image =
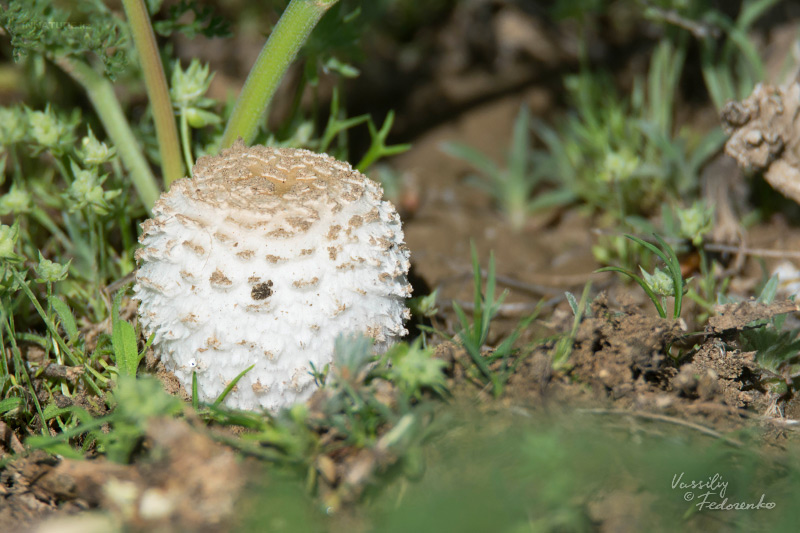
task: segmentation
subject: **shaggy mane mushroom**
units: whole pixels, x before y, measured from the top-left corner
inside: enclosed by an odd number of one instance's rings
[[[376,340],[376,349],[382,350],[406,332],[402,322],[410,316],[403,300],[412,292],[406,278],[410,260],[398,215],[391,204],[382,200],[382,188],[345,162],[304,150],[243,145],[240,141],[217,156],[199,158],[190,179],[179,180],[155,203],[153,218],[143,223],[134,293],[140,302],[139,319],[147,335],[155,334],[153,347],[167,369],[175,374],[189,392],[196,371],[200,400],[213,401],[240,372],[254,365],[225,399],[227,406],[244,409],[277,409],[308,398],[314,390],[310,362],[320,369],[331,362],[335,339],[341,334],[363,332]]]

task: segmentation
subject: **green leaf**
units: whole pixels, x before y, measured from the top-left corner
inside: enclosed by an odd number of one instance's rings
[[[493,179],[500,174],[500,170],[496,164],[487,156],[476,149],[464,144],[452,142],[447,142],[441,145],[441,150],[446,154],[466,162],[475,168],[482,174],[488,178]]]
[[[594,272],[616,272],[628,276],[641,286],[653,303],[656,308],[658,313],[662,318],[666,318],[666,313],[657,296],[642,278],[630,271],[617,267],[610,266],[608,267],[604,267],[597,270]]]
[[[197,376],[196,371],[192,371],[192,395],[191,399],[192,407],[196,410],[199,406],[199,400],[198,387]]]
[[[562,188],[539,193],[535,197],[528,205],[528,210],[532,212],[559,206],[565,206],[574,202],[578,199],[574,191],[564,188]]]
[[[230,382],[219,396],[213,403],[212,406],[217,406],[221,404],[230,392],[236,385],[241,378],[255,367],[255,365],[251,365],[240,373]]]
[[[112,336],[112,342],[117,364],[119,372],[134,377],[137,371],[139,362],[136,333],[132,325],[125,321],[119,320],[114,325]]]
[[[54,404],[47,405],[43,412],[44,419],[49,420],[65,414],[72,414],[79,420],[84,423],[91,422],[93,418],[86,409],[78,406],[69,406],[61,408]]]
[[[192,128],[198,129],[208,125],[220,123],[222,119],[215,113],[201,109],[197,107],[190,107],[186,109],[187,121]]]
[[[137,336],[132,325],[126,321],[120,319],[119,314],[119,309],[124,290],[120,290],[115,297],[112,310],[112,344],[116,366],[120,375],[127,375],[135,378],[140,360],[140,355],[137,348]]]
[[[578,301],[572,293],[568,291],[565,292],[565,297],[572,311],[574,316],[578,316],[579,310]]]
[[[528,165],[529,155],[531,143],[530,140],[530,128],[529,123],[530,117],[530,113],[526,105],[522,105],[514,123],[512,139],[512,145],[509,152],[509,162],[508,160],[509,171],[512,179],[524,181],[527,177],[526,172]]]
[[[78,331],[75,319],[68,305],[62,300],[54,296],[50,296],[48,300],[51,306],[56,312],[67,335],[69,341],[74,342],[78,336]]]
[[[0,401],[0,415],[6,413],[15,409],[19,407],[24,403],[22,398],[16,397],[11,397],[1,400]]]

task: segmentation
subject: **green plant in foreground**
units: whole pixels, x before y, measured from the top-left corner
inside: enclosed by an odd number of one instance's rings
[[[683,278],[679,261],[673,249],[660,237],[654,233],[654,237],[661,248],[632,235],[625,235],[625,237],[646,248],[664,261],[667,270],[663,271],[658,268],[651,274],[640,268],[643,278],[630,271],[619,267],[610,266],[599,269],[595,272],[617,272],[625,275],[632,279],[641,286],[655,306],[658,313],[662,318],[667,318],[667,309],[666,296],[674,297],[673,314],[674,319],[680,318],[683,296],[686,290],[686,282]]]
[[[69,414],[77,419],[77,425],[54,436],[44,435],[27,439],[26,444],[35,449],[43,449],[66,457],[81,458],[94,445],[99,453],[104,453],[112,462],[127,463],[143,438],[148,420],[160,416],[174,416],[180,413],[184,408],[181,400],[166,393],[160,381],[151,377],[138,379],[128,376],[121,376],[114,390],[107,397],[106,403],[113,411],[106,416],[94,417],[84,408],[77,406],[62,408],[52,405],[45,409],[44,416],[46,420]],[[70,440],[83,437],[79,452],[70,445]],[[109,426],[109,430],[102,430],[105,425]]]
[[[336,453],[355,453],[362,451],[382,457],[392,457],[388,464],[398,461],[406,469],[419,468],[416,458],[422,441],[427,438],[432,415],[429,398],[447,394],[443,370],[444,362],[433,358],[433,350],[422,348],[420,342],[397,344],[380,357],[372,354],[372,340],[362,336],[338,338],[334,361],[330,368],[320,372],[321,388],[307,404],[298,404],[271,414],[232,410],[216,402],[199,406],[199,413],[210,422],[244,427],[249,430],[236,439],[217,432],[213,436],[247,454],[292,468],[301,478],[305,478],[307,490],[312,491],[321,483],[317,469],[319,457]],[[343,483],[327,499],[324,505],[338,507],[342,500],[352,500],[362,488]],[[371,468],[379,468],[374,462]]]
[[[119,290],[114,299],[112,313],[112,337],[113,359],[115,363],[117,376],[125,376],[129,378],[136,378],[139,365],[153,341],[152,335],[140,352],[138,348],[138,340],[139,336],[132,325],[128,322],[120,318],[119,313],[124,290]]]

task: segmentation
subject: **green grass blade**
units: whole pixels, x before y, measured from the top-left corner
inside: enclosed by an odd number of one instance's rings
[[[509,176],[510,180],[523,182],[527,179],[526,172],[528,165],[529,156],[531,144],[529,120],[530,120],[530,113],[527,106],[523,105],[521,107],[514,124],[508,164],[509,168]]]
[[[235,377],[226,387],[217,399],[213,402],[212,406],[219,406],[224,400],[230,392],[236,385],[241,378],[255,367],[255,364],[254,364],[244,370]]]
[[[192,374],[192,407],[196,410],[198,409],[199,405],[198,384],[196,371],[193,371]]]
[[[440,149],[446,154],[450,156],[464,161],[476,169],[489,180],[497,179],[493,177],[499,176],[501,172],[497,164],[484,154],[477,150],[464,144],[453,142],[447,142],[442,144]]]
[[[659,316],[666,319],[666,313],[663,307],[660,303],[657,296],[642,278],[634,273],[619,267],[610,266],[598,269],[594,272],[615,272],[626,275],[638,283],[646,293],[657,309]]]
[[[68,305],[62,300],[54,296],[49,296],[48,301],[57,314],[61,322],[61,324],[67,334],[69,340],[73,342],[78,338],[78,331],[75,319]]]
[[[114,354],[115,362],[119,374],[135,377],[137,372],[140,360],[137,342],[137,336],[133,327],[130,323],[121,319],[119,315],[119,311],[124,290],[119,290],[115,296],[112,308],[112,346]]]
[[[0,400],[0,416],[6,413],[23,405],[24,402],[22,398],[16,397],[12,397]]]

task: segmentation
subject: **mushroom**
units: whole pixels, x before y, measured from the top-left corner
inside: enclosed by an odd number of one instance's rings
[[[234,408],[275,410],[310,397],[315,388],[311,364],[319,371],[332,361],[335,339],[340,335],[362,332],[375,340],[377,350],[385,350],[395,339],[407,333],[403,322],[410,317],[404,301],[412,292],[407,280],[409,256],[396,208],[382,198],[382,187],[343,162],[305,150],[259,146],[247,147],[240,141],[217,156],[198,159],[191,179],[178,180],[155,204],[152,218],[143,223],[134,291],[139,305],[139,319],[147,336],[154,334],[153,348],[168,371],[173,372],[188,392],[196,372],[200,401],[215,400],[239,373],[252,366],[227,396],[224,404]]]

